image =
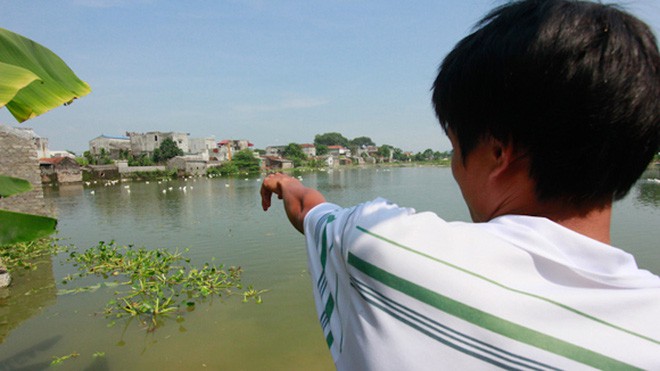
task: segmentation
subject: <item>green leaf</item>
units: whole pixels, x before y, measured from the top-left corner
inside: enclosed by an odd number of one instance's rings
[[[4,210],[0,210],[0,245],[10,244],[18,242],[28,241],[49,235],[55,231],[57,220],[49,217],[20,213]]]
[[[91,90],[88,84],[78,78],[62,59],[45,47],[31,40],[0,27],[0,80],[0,108],[6,106],[12,115],[20,122],[35,117],[61,105],[71,103],[74,99],[87,95]]]
[[[12,65],[0,62],[0,75],[2,78],[0,81],[0,106],[3,106],[13,99],[16,94],[22,89],[34,81],[39,79],[37,75],[26,69]]]
[[[9,196],[26,192],[32,189],[31,183],[23,179],[0,175],[0,198],[7,197]]]

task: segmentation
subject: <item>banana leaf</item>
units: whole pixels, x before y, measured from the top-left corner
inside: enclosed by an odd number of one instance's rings
[[[12,65],[0,62],[0,76],[3,76],[0,80],[0,105],[5,105],[14,98],[15,95],[22,89],[34,81],[39,79],[37,75],[26,69]]]
[[[0,108],[6,106],[10,113],[20,122],[24,121],[44,113],[61,105],[71,103],[74,99],[87,95],[91,90],[88,84],[78,78],[62,59],[45,47],[29,39],[0,27]]]
[[[49,235],[55,231],[57,220],[53,218],[36,215],[12,212],[5,210],[0,210],[0,245],[13,244],[13,243],[29,241]]]
[[[23,179],[6,176],[0,174],[0,198],[6,197],[17,194],[26,192],[32,189],[31,183]]]

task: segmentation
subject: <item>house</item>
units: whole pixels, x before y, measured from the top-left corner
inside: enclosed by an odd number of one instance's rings
[[[217,143],[218,147],[216,152],[214,149],[214,156],[217,161],[231,161],[232,154],[245,149],[255,146],[247,140],[242,139],[240,140],[234,140],[226,139]]]
[[[202,175],[206,174],[207,166],[208,168],[207,161],[201,156],[190,155],[186,156],[177,156],[168,160],[167,165],[167,169],[174,169],[177,171],[177,175],[181,176],[190,175]]]
[[[330,155],[326,155],[324,156],[320,156],[319,159],[320,160],[324,162],[326,166],[331,168],[333,167],[337,167],[334,165],[338,165],[338,162],[335,162],[334,157]]]
[[[80,165],[73,159],[69,157],[55,157],[53,158],[43,158],[39,159],[39,165],[41,173],[41,179],[42,183],[69,183],[82,182],[82,170]]]
[[[131,150],[131,145],[129,137],[125,136],[111,136],[102,134],[102,135],[95,138],[89,141],[89,150],[90,154],[97,156],[101,154],[102,150],[112,159],[119,159],[122,152],[126,153]]]
[[[69,157],[73,159],[75,159],[76,156],[70,152],[66,151],[57,150],[53,151],[54,150],[49,150],[48,152],[48,156],[46,156],[51,158],[60,157]]]
[[[377,152],[378,154],[378,147],[376,146],[362,146],[357,148],[357,153],[356,155],[360,157],[367,157],[365,156],[374,157],[378,157]]]
[[[214,138],[189,138],[189,151],[192,155],[196,155],[201,156],[207,161],[213,156],[213,150],[218,148],[217,144]]]
[[[316,146],[313,144],[302,144],[300,145],[303,152],[304,153],[306,154],[308,158],[315,157],[316,157]]]
[[[266,147],[265,152],[266,150],[265,156],[282,156],[284,151],[287,147],[287,145],[280,145],[278,146],[270,146]],[[304,154],[305,153],[307,157],[316,157],[316,146],[313,144],[299,144]]]
[[[50,216],[53,212],[52,207],[48,206],[45,201],[41,185],[41,181],[39,165],[37,154],[39,150],[36,143],[34,134],[24,130],[4,125],[0,125],[0,147],[4,151],[0,159],[0,174],[13,177],[24,179],[30,182],[32,186],[32,190],[9,197],[0,198],[0,209],[2,209],[18,212]]]
[[[289,169],[294,167],[293,162],[290,160],[275,156],[261,156],[262,162],[264,168],[269,170],[280,169]]]
[[[189,134],[187,133],[168,132],[152,131],[153,132],[142,133],[128,132],[126,133],[130,141],[130,145],[131,153],[135,156],[143,154],[152,155],[154,150],[160,147],[161,143],[166,139],[172,139],[181,150],[185,153],[190,153],[189,144]]]
[[[351,157],[351,150],[340,145],[331,145],[329,146],[328,147],[328,154],[329,154],[336,158],[345,157]]]
[[[48,152],[49,154],[48,145],[48,139],[40,136],[31,128],[25,127],[15,127],[14,129],[18,130],[31,138],[36,148],[37,154],[37,158],[49,157]]]
[[[265,152],[265,156],[270,156],[281,157],[284,151],[284,149],[288,146],[282,145],[278,145],[280,146],[269,146],[265,148],[266,154]]]

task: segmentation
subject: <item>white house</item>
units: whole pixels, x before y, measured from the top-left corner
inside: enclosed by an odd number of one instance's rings
[[[154,131],[152,132],[142,133],[128,132],[127,135],[130,140],[131,151],[133,155],[136,155],[144,153],[151,155],[155,149],[160,147],[161,143],[168,138],[172,139],[184,153],[190,153],[189,144],[189,133],[166,132]]]
[[[118,159],[121,151],[131,151],[131,145],[129,137],[123,136],[115,136],[101,135],[89,141],[89,152],[93,155],[99,155],[102,149],[108,154],[110,158],[114,159]]]
[[[189,149],[191,154],[200,156],[206,161],[208,161],[210,157],[214,156],[213,151],[218,148],[217,144],[214,138],[189,138]]]

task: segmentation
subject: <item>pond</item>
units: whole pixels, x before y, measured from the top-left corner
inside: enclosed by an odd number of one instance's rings
[[[111,323],[100,312],[113,293],[112,287],[75,295],[56,295],[63,287],[62,278],[73,272],[63,253],[41,263],[36,271],[16,276],[14,285],[0,296],[0,369],[44,369],[56,357],[77,354],[59,365],[60,369],[126,370],[131,369],[330,370],[334,368],[315,315],[310,282],[307,272],[303,237],[291,228],[279,202],[267,214],[261,210],[259,196],[260,178],[248,177],[119,183],[109,186],[98,184],[45,188],[45,198],[54,204],[59,218],[58,237],[82,250],[102,241],[173,250],[187,248],[194,265],[209,262],[244,268],[243,282],[267,291],[261,304],[241,302],[241,297],[216,297],[183,314],[182,320],[169,320],[154,332],[148,332],[135,321]],[[382,196],[404,206],[433,211],[449,220],[468,220],[468,213],[448,168],[426,167],[346,169],[298,174],[306,185],[318,188],[330,201],[346,206]],[[614,244],[634,254],[643,268],[660,274],[660,186],[657,173],[645,175],[624,201],[615,204],[612,235]]]

